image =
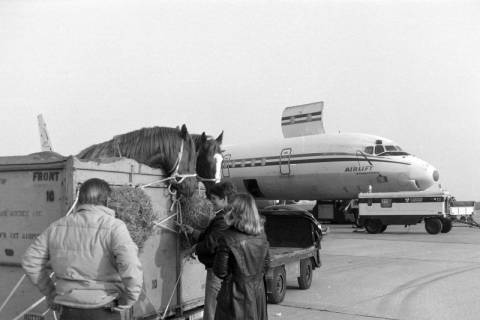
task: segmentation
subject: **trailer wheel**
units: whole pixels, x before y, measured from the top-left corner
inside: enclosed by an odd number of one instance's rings
[[[310,258],[306,258],[308,259],[302,259],[300,262],[300,277],[297,278],[298,283],[300,289],[305,290],[309,288],[310,288],[312,282],[313,274],[313,269],[312,262]]]
[[[442,219],[442,226],[441,233],[449,233],[452,228],[452,221],[449,219]]]
[[[270,287],[268,291],[267,298],[268,302],[273,304],[277,304],[283,301],[285,296],[286,290],[286,272],[284,266],[277,266],[273,271],[273,278],[270,284],[269,283]]]
[[[386,230],[388,225],[382,225],[382,227],[380,231],[380,233],[382,233]]]
[[[443,227],[442,221],[440,219],[436,218],[428,218],[430,219],[425,219],[425,227],[426,231],[430,234],[436,234],[440,233]]]
[[[372,234],[376,234],[380,232],[381,232],[382,226],[383,226],[380,220],[378,219],[370,219],[372,220],[367,220],[365,224],[365,227],[368,233]]]

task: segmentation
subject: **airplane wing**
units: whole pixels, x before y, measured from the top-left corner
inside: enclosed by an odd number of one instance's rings
[[[323,125],[323,113],[324,101],[285,108],[282,114],[281,125],[284,138],[289,138],[310,135],[322,134],[326,132]]]

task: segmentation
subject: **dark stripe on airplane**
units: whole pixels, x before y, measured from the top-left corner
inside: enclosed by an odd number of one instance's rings
[[[331,162],[369,162],[363,158],[324,158],[322,159],[294,159],[289,161],[285,160],[281,162],[282,165],[287,165],[288,163],[293,164],[303,164],[312,163]],[[277,156],[276,159],[278,160],[272,161],[266,161],[265,165],[262,165],[261,159],[255,159],[255,162],[252,166],[252,160],[244,160],[245,164],[244,167],[254,167],[269,166],[276,165],[276,166],[280,165],[280,161]],[[372,162],[383,162],[401,164],[406,165],[410,165],[410,163],[400,162],[396,161],[375,159],[368,159]],[[241,168],[241,161],[235,160],[231,161],[235,163],[235,167],[230,166],[230,168]]]
[[[320,110],[319,112],[307,113],[298,115],[294,115],[282,117],[282,121],[286,120],[290,120],[293,116],[294,119],[298,118],[307,117],[308,115],[315,116],[322,115],[322,113]]]
[[[299,122],[303,120],[311,120],[313,121],[322,119],[322,115],[312,116],[306,114],[304,115],[293,118],[295,120],[292,122],[296,123]],[[282,124],[290,123],[292,120],[292,118],[286,118],[282,120]]]
[[[319,119],[303,120],[296,120],[296,121],[292,123],[293,122],[287,122],[281,124],[286,126],[289,125],[293,125],[305,123],[310,122],[318,122],[322,120],[320,117]]]

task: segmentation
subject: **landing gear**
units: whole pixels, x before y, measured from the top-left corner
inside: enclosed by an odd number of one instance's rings
[[[442,221],[438,218],[427,218],[429,219],[425,219],[425,227],[426,231],[430,234],[437,234],[441,232],[443,228],[443,226]]]

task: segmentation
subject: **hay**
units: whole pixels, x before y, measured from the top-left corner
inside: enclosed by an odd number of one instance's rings
[[[188,198],[181,197],[180,201],[182,216],[182,223],[190,226],[199,231],[204,231],[215,214],[211,202],[202,195],[195,193],[194,195]],[[183,249],[188,249],[194,244],[194,240],[182,233],[181,240],[181,245]]]
[[[182,211],[182,222],[198,230],[202,231],[206,229],[211,219],[213,218],[214,214],[213,206],[209,200],[202,196],[195,193],[193,196],[187,198],[183,197],[180,200]]]
[[[121,219],[126,225],[132,239],[140,250],[142,248],[145,242],[153,232],[154,222],[157,218],[153,211],[150,199],[144,191],[140,189],[128,186],[121,187],[113,188],[108,207],[116,211],[117,218]]]
[[[140,250],[142,248],[146,240],[153,234],[155,222],[159,219],[153,211],[151,201],[148,195],[141,189],[128,186],[121,187],[113,188],[108,207],[116,211],[116,216],[124,222],[133,240]],[[202,195],[196,193],[190,197],[181,197],[179,201],[181,209],[181,219],[182,223],[190,226],[200,231],[205,230],[214,214],[212,203]],[[193,240],[181,235],[181,248],[186,249],[192,246]],[[173,217],[168,223],[171,229],[178,229]]]

